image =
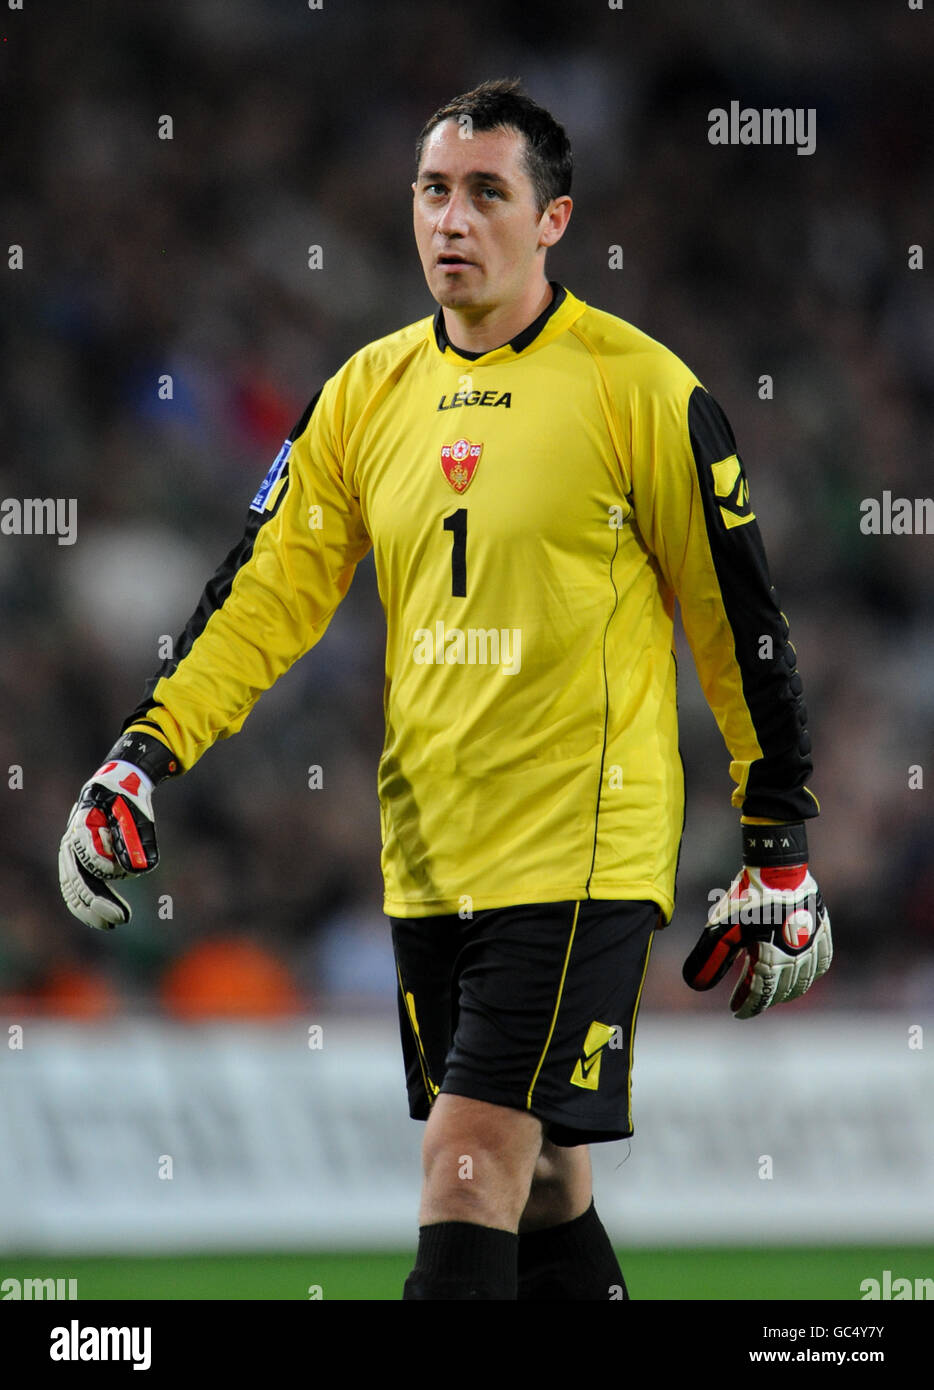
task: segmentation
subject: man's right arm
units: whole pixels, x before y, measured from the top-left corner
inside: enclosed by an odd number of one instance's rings
[[[329,395],[327,387],[308,405],[252,502],[244,535],[209,581],[172,654],[148,685],[142,700],[124,722],[123,732],[136,731],[160,738],[171,750],[186,771],[215,740],[237,733],[262,692],[320,639],[349,586],[357,564],[370,549],[358,499],[348,490],[342,474],[339,442],[328,415]]]
[[[251,502],[245,534],[210,579],[170,658],[147,686],[142,701],[124,722],[119,741],[80,793],[61,844],[59,862],[61,888],[68,908],[88,925],[106,929],[129,920],[129,908],[106,881],[153,869],[158,860],[150,797],[157,782],[188,770],[215,740],[237,733],[262,692],[320,639],[350,584],[357,564],[371,546],[358,501],[343,479],[339,433],[330,420],[331,382],[309,404]]]

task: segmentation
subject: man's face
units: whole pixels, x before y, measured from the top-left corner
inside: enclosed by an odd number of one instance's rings
[[[539,216],[532,183],[524,164],[525,137],[513,128],[475,132],[470,138],[463,138],[457,121],[449,119],[436,126],[425,142],[414,190],[414,228],[419,255],[431,295],[444,307],[479,314],[517,301],[542,274],[543,246],[551,242],[547,211]]]

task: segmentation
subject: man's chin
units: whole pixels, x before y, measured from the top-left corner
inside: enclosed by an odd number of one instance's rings
[[[482,308],[482,297],[477,287],[473,287],[463,283],[454,282],[453,277],[434,277],[428,284],[433,297],[442,307],[456,309]]]

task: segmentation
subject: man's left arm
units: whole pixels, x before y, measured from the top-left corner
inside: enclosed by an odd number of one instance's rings
[[[786,619],[773,588],[742,462],[729,423],[715,400],[695,381],[676,391],[651,393],[639,413],[639,429],[633,433],[632,487],[636,521],[678,601],[703,690],[731,754],[730,772],[736,784],[731,802],[742,812],[743,868],[710,914],[707,927],[685,964],[684,977],[694,989],[707,989],[718,983],[742,951],[746,964],[731,1000],[731,1009],[739,1019],[753,1016],[774,1004],[799,997],[831,964],[830,920],[808,866],[806,823],[820,809],[807,784],[812,765],[803,689]]]

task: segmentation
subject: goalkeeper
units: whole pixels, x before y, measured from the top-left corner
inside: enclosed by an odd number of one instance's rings
[[[156,866],[152,789],[189,769],[216,740],[237,732],[261,693],[319,640],[371,547],[387,626],[384,748],[379,769],[386,913],[391,920],[410,1114],[426,1123],[418,1253],[403,1296],[409,1299],[612,1299],[626,1285],[593,1203],[588,1144],[632,1135],[631,1070],[637,1014],[654,932],[671,918],[683,813],[672,631],[676,598],[704,691],[730,752],[744,863],[684,965],[688,985],[706,990],[739,963],[731,1010],[744,1020],[802,994],[831,963],[830,923],[808,865],[806,823],[819,809],[806,784],[812,769],[801,678],[769,574],[742,461],[723,411],[679,358],[637,329],[584,303],[544,273],[547,251],[563,237],[571,212],[571,153],[564,130],[513,82],[488,82],[437,110],[419,136],[413,192],[416,246],[438,312],[358,351],[309,403],[251,502],[244,538],[215,573],[189,623],[102,765],[81,790],[61,845],[60,878],[67,906],[87,925],[109,929],[130,919],[118,880]]]

